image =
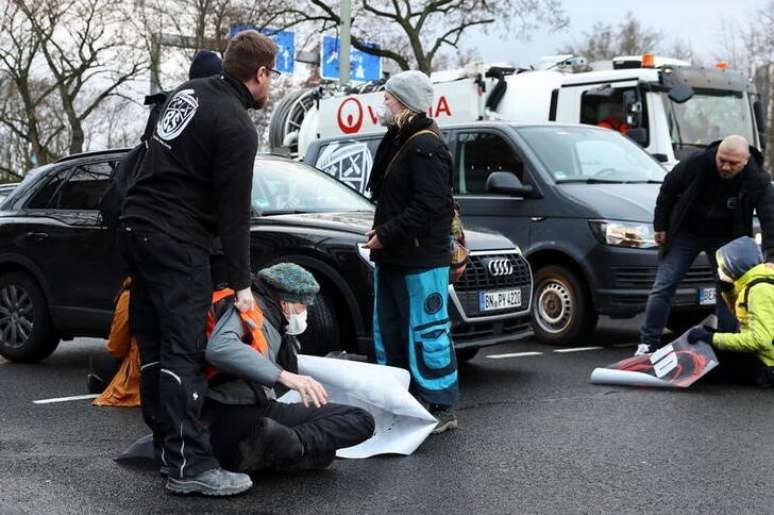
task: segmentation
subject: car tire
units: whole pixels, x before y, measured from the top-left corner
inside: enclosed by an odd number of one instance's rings
[[[0,277],[0,355],[12,362],[38,362],[49,356],[58,346],[59,338],[53,330],[46,300],[37,282],[30,275],[20,272],[11,272]]]
[[[599,316],[594,310],[586,289],[576,275],[566,268],[559,266],[544,266],[537,271],[534,278],[535,287],[532,308],[532,323],[537,339],[544,343],[554,345],[563,345],[575,343],[580,339],[589,335],[595,329]]]
[[[478,348],[465,348],[461,349],[455,349],[456,358],[459,363],[464,363],[468,362],[474,358],[478,353],[480,349]]]
[[[314,304],[308,307],[308,328],[298,337],[301,344],[301,353],[322,356],[332,351],[342,350],[342,344],[340,340],[340,332],[333,301],[329,294],[321,290],[317,295]]]

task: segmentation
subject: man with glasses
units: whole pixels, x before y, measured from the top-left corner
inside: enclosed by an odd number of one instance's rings
[[[153,430],[155,447],[168,475],[166,489],[174,494],[235,495],[253,486],[248,475],[223,471],[213,456],[207,430],[199,422],[207,387],[204,375],[205,322],[213,288],[209,260],[214,238],[220,237],[230,286],[236,291],[236,306],[241,312],[252,309],[249,238],[252,173],[257,146],[257,132],[246,110],[265,107],[270,91],[277,48],[271,39],[252,30],[235,35],[225,50],[222,75],[187,81],[169,95],[155,128],[135,184],[129,189],[121,218],[121,238],[132,278],[130,311],[131,331],[139,343],[141,371],[141,403],[145,421]]]
[[[753,236],[753,212],[757,213],[762,229],[762,246],[767,259],[774,257],[774,191],[769,174],[763,169],[763,157],[743,136],[731,135],[682,161],[665,177],[656,202],[654,217],[655,240],[660,247],[660,261],[656,279],[647,303],[645,321],[641,328],[641,342],[635,355],[651,353],[660,346],[660,338],[668,318],[673,298],[678,285],[699,253],[705,251],[713,270],[717,269],[715,254],[720,247],[741,236]],[[719,331],[732,333],[737,322],[723,303],[716,301],[716,311],[719,321]],[[721,285],[716,275],[716,287],[719,291]]]

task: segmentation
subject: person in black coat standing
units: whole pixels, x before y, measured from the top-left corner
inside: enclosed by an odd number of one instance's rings
[[[205,322],[213,289],[210,270],[210,255],[215,237],[221,241],[230,286],[236,291],[236,308],[246,312],[252,307],[249,235],[252,175],[258,135],[246,110],[265,106],[270,91],[277,48],[271,39],[254,31],[244,31],[233,38],[225,51],[222,74],[188,81],[170,93],[156,125],[135,183],[130,187],[125,200],[119,233],[133,280],[130,307],[131,330],[139,342],[141,369],[141,403],[145,420],[152,430],[167,477],[166,491],[177,494],[234,495],[253,486],[249,476],[222,470],[213,455],[208,433],[199,420],[208,385],[202,371],[205,355]]]
[[[409,369],[412,378],[411,391],[421,401],[428,405],[430,411],[439,421],[434,432],[441,432],[458,427],[453,408],[459,396],[456,359],[450,333],[448,310],[448,295],[451,235],[450,231],[454,207],[452,191],[452,159],[436,125],[426,114],[432,103],[433,89],[429,77],[418,71],[407,71],[394,75],[385,85],[385,105],[380,117],[388,129],[376,153],[368,185],[377,206],[367,245],[375,265],[374,345],[378,363]]]
[[[660,345],[660,338],[668,318],[672,300],[678,285],[699,253],[705,251],[713,270],[717,268],[715,256],[716,250],[740,236],[753,236],[753,213],[757,213],[762,229],[762,248],[768,260],[774,259],[774,188],[769,174],[762,167],[763,159],[759,151],[750,145],[743,136],[731,135],[682,161],[665,177],[657,199],[654,215],[655,241],[660,246],[658,271],[646,308],[646,317],[641,329],[641,340],[636,355],[646,354],[655,351]],[[716,311],[719,321],[719,330],[732,333],[737,323],[722,301],[716,301]],[[716,272],[716,290],[721,288]]]

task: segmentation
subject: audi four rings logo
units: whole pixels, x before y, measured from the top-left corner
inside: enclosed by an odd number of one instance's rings
[[[490,261],[487,266],[489,274],[495,277],[511,275],[514,273],[514,267],[513,263],[509,260],[504,258],[505,259],[494,259]]]

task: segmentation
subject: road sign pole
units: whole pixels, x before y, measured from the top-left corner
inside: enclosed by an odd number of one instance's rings
[[[351,0],[341,0],[340,5],[340,37],[339,60],[339,81],[341,86],[347,85],[350,78],[350,55],[351,33]]]

